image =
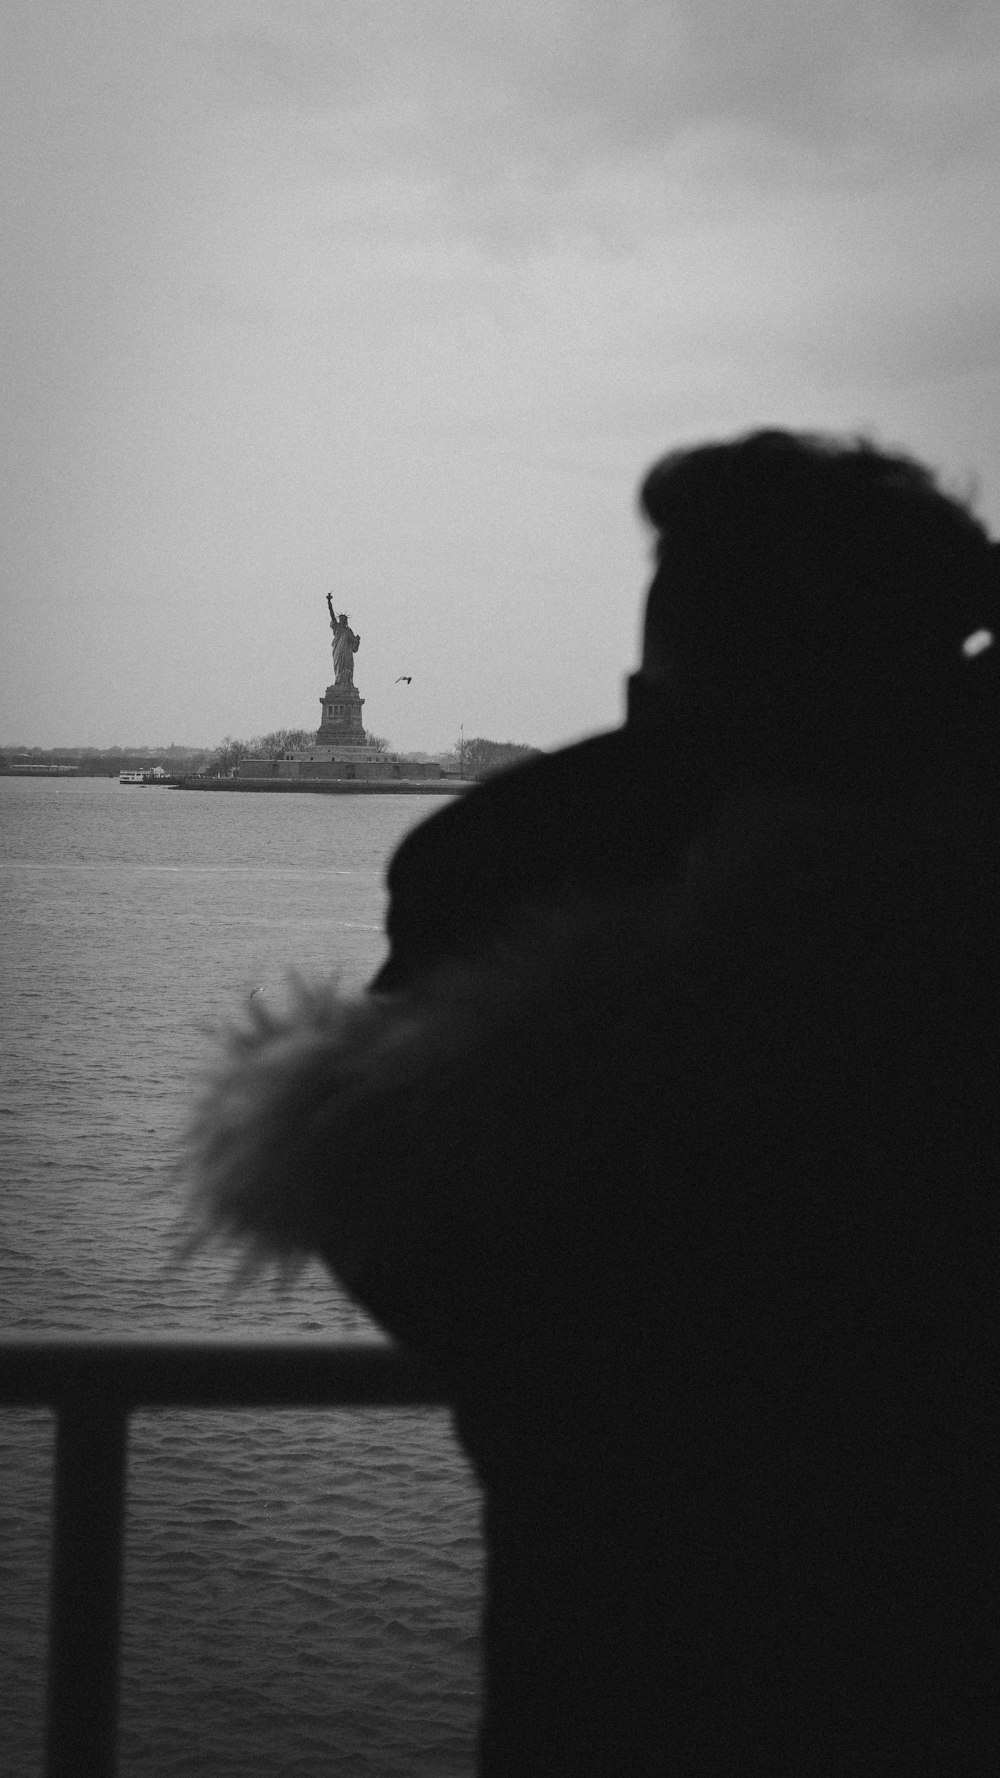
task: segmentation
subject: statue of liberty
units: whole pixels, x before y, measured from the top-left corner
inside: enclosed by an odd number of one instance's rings
[[[347,613],[334,614],[331,594],[327,593],[327,602],[333,634],[332,649],[335,685],[353,686],[353,657],[360,646],[360,636],[349,628]]]

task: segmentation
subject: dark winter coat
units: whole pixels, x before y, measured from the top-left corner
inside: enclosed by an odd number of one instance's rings
[[[436,1366],[453,1398],[457,1428],[485,1489],[487,1587],[482,1773],[857,1778],[866,1773],[985,1778],[1000,1768],[997,1130],[998,978],[996,818],[980,803],[742,798],[717,810],[673,859],[588,897],[568,885],[482,930],[460,957],[429,955],[401,985],[345,1002],[324,991],[304,996],[283,1021],[261,1013],[206,1102],[197,1136],[200,1200],[206,1220],[271,1254],[316,1252],[389,1331]]]

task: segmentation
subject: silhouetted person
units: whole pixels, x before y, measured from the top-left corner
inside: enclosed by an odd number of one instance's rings
[[[918,466],[862,445],[766,432],[668,457],[646,477],[641,500],[661,542],[626,728],[493,780],[413,833],[392,864],[391,955],[374,992],[350,1003],[318,990],[280,1020],[261,1007],[201,1117],[198,1166],[207,1220],[269,1252],[318,1252],[376,1318],[441,1372],[484,1493],[488,1563],[480,1772],[854,1778],[867,1773],[983,1778],[1000,1768],[997,1095],[998,1035],[997,563],[983,529]],[[495,878],[517,834],[525,855]]]
[[[625,727],[510,769],[417,827],[399,847],[389,870],[391,950],[377,985],[391,987],[423,962],[473,943],[517,905],[656,875],[676,863],[679,849],[734,785],[886,793],[954,753],[970,723],[985,722],[984,743],[991,752],[995,705],[985,705],[979,681],[996,682],[997,656],[970,671],[959,647],[996,604],[998,570],[981,527],[961,505],[941,495],[924,467],[865,445],[774,431],[671,454],[649,472],[641,491],[642,509],[658,533],[659,567],[648,597],[642,666],[631,682]]]

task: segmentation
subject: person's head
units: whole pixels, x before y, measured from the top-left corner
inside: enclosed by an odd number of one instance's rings
[[[641,508],[657,532],[657,569],[647,603],[643,665],[632,687],[632,716],[663,710],[705,734],[706,745],[778,767],[799,761],[804,773],[842,768],[849,773],[915,768],[950,727],[968,728],[975,705],[995,701],[1000,653],[1000,573],[996,548],[967,506],[940,491],[930,471],[906,456],[881,451],[868,441],[769,430],[671,453],[653,466],[640,488]],[[996,635],[996,646],[962,652],[977,631]]]

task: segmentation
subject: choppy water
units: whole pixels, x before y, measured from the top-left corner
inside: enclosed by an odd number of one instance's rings
[[[316,974],[338,968],[346,986],[361,986],[383,956],[384,865],[399,837],[439,805],[429,797],[210,797],[103,781],[0,779],[0,928],[3,1041],[0,1065],[0,1329],[79,1332],[216,1331],[353,1337],[373,1330],[316,1266],[283,1296],[261,1281],[233,1300],[227,1259],[204,1255],[179,1275],[164,1268],[181,1192],[170,1172],[188,1105],[212,1043],[208,1027],[231,1017],[254,986],[276,999],[289,969]],[[478,1500],[444,1413],[154,1412],[135,1416],[131,1430],[121,1765],[123,1778],[269,1778],[289,1774],[458,1775],[470,1772],[477,1702]],[[46,1415],[0,1412],[0,1776],[18,1778],[39,1770],[51,1429]]]

